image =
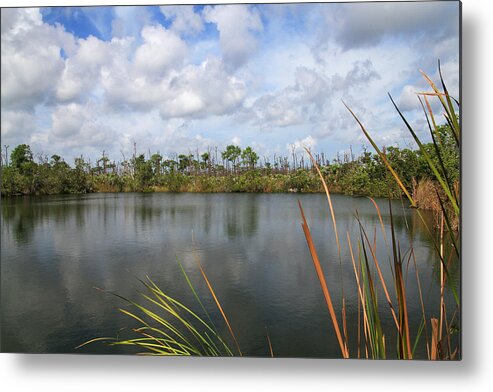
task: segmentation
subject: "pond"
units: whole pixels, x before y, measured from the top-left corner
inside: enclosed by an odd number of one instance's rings
[[[77,350],[76,346],[94,337],[115,336],[137,326],[136,322],[118,311],[118,307],[126,306],[124,301],[99,289],[115,292],[127,298],[143,302],[138,292],[144,289],[138,279],[148,276],[166,293],[195,309],[196,301],[180,269],[180,261],[223,336],[229,340],[228,330],[200,274],[195,258],[200,261],[231,324],[244,354],[252,356],[269,356],[266,327],[276,356],[299,357],[340,357],[340,352],[321,289],[302,229],[298,200],[302,203],[327,280],[337,314],[340,318],[342,291],[346,297],[349,343],[354,357],[358,331],[357,292],[347,237],[349,233],[355,253],[360,235],[357,213],[372,244],[376,244],[376,253],[385,276],[390,277],[389,256],[376,210],[369,199],[332,195],[341,245],[340,258],[325,194],[217,194],[123,193],[58,196],[2,198],[1,234],[1,351],[6,352],[60,353],[127,353],[136,351],[94,343]],[[396,237],[403,255],[407,255],[412,242],[427,316],[437,316],[439,307],[439,261],[430,236],[415,212],[400,201],[392,201]],[[409,311],[412,335],[416,335],[422,317],[414,261],[405,267]],[[380,290],[383,329],[393,330],[391,314]],[[376,200],[381,210],[386,234],[390,239],[390,218],[388,201]],[[419,344],[416,357],[426,357],[424,344]],[[395,348],[389,348],[389,356],[394,355]],[[389,331],[388,343],[395,339]]]

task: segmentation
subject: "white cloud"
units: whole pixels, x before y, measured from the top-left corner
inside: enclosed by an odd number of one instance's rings
[[[142,31],[143,42],[136,50],[132,60],[131,50],[132,44],[129,39],[123,40],[113,39],[106,49],[110,54],[110,61],[101,68],[101,83],[107,100],[114,109],[148,111],[159,108],[162,118],[185,117],[195,118],[207,116],[228,114],[241,104],[246,95],[246,87],[244,82],[228,73],[222,62],[214,58],[209,58],[196,65],[186,63],[187,45],[172,31],[159,26],[145,26]]]
[[[33,26],[40,26],[43,24],[41,15],[38,9],[32,8],[23,9],[9,8],[5,8],[1,13],[1,34],[10,34],[14,36],[33,29]]]
[[[214,7],[209,6],[204,9],[203,14],[206,21],[210,23],[215,23],[220,35],[220,42],[224,60],[231,68],[237,68],[244,65],[257,47],[257,41],[255,37],[255,33],[263,30],[262,22],[259,14],[254,7],[244,5],[219,5]]]
[[[176,68],[182,65],[186,56],[187,48],[185,42],[181,40],[179,36],[161,26],[145,26],[142,30],[141,34],[144,42],[135,52],[134,65],[137,72],[147,78],[160,77],[164,75],[171,69]]]
[[[73,137],[78,135],[83,124],[90,119],[90,113],[88,113],[84,106],[74,103],[57,107],[52,114],[52,125],[53,135],[59,138]]]
[[[242,120],[256,124],[267,130],[282,127],[286,127],[302,123],[309,124],[334,121],[334,107],[338,105],[342,107],[340,99],[348,96],[351,91],[358,91],[380,77],[370,60],[362,62],[355,62],[344,77],[337,74],[327,75],[320,71],[303,67],[297,67],[295,74],[295,80],[293,84],[273,94],[267,94],[260,97],[245,111],[240,115]]]
[[[20,141],[24,138],[28,137],[35,129],[36,119],[33,111],[13,110],[2,110],[1,115],[1,122],[2,138],[8,142],[13,141]]]
[[[405,85],[402,90],[401,94],[396,102],[400,110],[405,111],[409,111],[418,109],[421,107],[418,98],[417,93],[425,90],[420,89],[415,86],[411,85]]]
[[[100,75],[101,67],[109,62],[111,54],[111,45],[90,35],[87,39],[82,39],[78,40],[78,48],[76,53],[65,61],[65,67],[58,82],[56,89],[56,96],[59,101],[66,102],[80,99],[82,95],[87,95],[97,86],[100,81]]]
[[[220,61],[213,59],[205,60],[200,66],[189,65],[180,72],[173,76],[169,82],[167,92],[167,96],[161,106],[160,112],[163,117],[201,117],[209,115],[220,115],[231,114],[243,101],[247,93],[245,84],[240,80],[228,74]]]
[[[171,29],[181,34],[188,35],[195,35],[203,31],[204,25],[200,14],[194,12],[193,6],[161,6],[160,9],[161,13],[164,15],[166,19],[172,19]]]
[[[317,141],[316,138],[315,138],[310,135],[309,135],[303,139],[299,140],[295,140],[295,141],[291,143],[286,145],[286,149],[291,152],[292,151],[292,147],[294,147],[295,151],[304,151],[304,148],[308,148],[310,150],[314,149],[317,145]]]
[[[47,101],[51,98],[64,67],[64,62],[60,53],[63,48],[68,54],[73,51],[75,46],[74,39],[59,26],[55,27],[42,23],[40,14],[38,9],[2,9],[2,16],[1,75],[2,91],[1,100],[3,108],[8,108],[33,110],[35,106]]]
[[[131,58],[133,54],[132,48],[133,40],[130,36],[124,39],[119,39],[113,38],[107,50],[111,53],[108,63],[101,68],[101,86],[104,92],[104,97],[111,107],[120,110],[126,110],[130,109],[139,110],[151,110],[155,104],[161,99],[162,93],[161,83],[153,81],[149,81],[144,75],[137,73],[137,67],[134,67]]]
[[[264,95],[257,99],[254,103],[242,116],[246,121],[253,121],[255,125],[260,126],[264,129],[267,129],[281,127],[287,127],[293,125],[298,124],[303,120],[299,112],[299,109],[295,105],[287,90],[276,95]]]
[[[100,106],[96,102],[90,101],[84,105],[73,103],[65,105],[58,105],[54,110],[52,114],[52,125],[49,137],[50,142],[57,144],[62,144],[69,148],[91,147],[99,149],[109,148],[117,139],[117,135],[110,122],[105,119]]]

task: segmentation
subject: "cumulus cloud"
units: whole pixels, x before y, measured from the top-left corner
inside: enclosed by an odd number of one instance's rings
[[[65,105],[58,105],[54,110],[52,114],[52,131],[50,134],[50,142],[57,143],[63,142],[63,144],[70,148],[79,147],[92,147],[100,149],[110,147],[116,139],[117,135],[113,128],[106,123],[101,122],[101,111],[100,106],[96,103],[92,101],[84,105],[73,103]]]
[[[72,103],[67,105],[57,107],[52,115],[52,123],[53,135],[60,138],[75,137],[79,132],[81,127],[86,121],[90,119],[90,113],[88,113],[84,106],[78,104]]]
[[[14,36],[25,31],[31,30],[34,26],[40,26],[43,24],[41,15],[38,9],[27,9],[7,8],[2,11],[1,16],[1,34],[9,34],[12,36]]]
[[[230,114],[241,104],[245,97],[247,92],[245,84],[240,80],[235,77],[228,74],[220,61],[213,59],[205,61],[199,66],[190,65],[184,69],[170,80],[168,87],[168,95],[161,107],[161,113],[163,117],[179,117],[188,116],[197,117],[209,115],[217,115]]]
[[[162,76],[171,68],[177,68],[183,64],[187,49],[185,42],[181,40],[179,36],[161,26],[145,26],[142,30],[141,34],[144,41],[143,45],[139,46],[135,54],[134,65],[139,73],[148,77]]]
[[[2,139],[8,143],[11,141],[19,141],[27,137],[35,130],[36,122],[34,111],[14,110],[2,110],[1,115],[1,121]]]
[[[152,62],[146,62],[142,59],[147,54],[151,55],[154,49],[149,47],[141,50],[147,43],[137,49],[134,63],[130,62],[125,55],[125,41],[114,45],[121,46],[121,49],[115,48],[113,62],[101,70],[101,81],[108,103],[117,110],[128,108],[134,110],[149,111],[159,107],[162,118],[183,117],[189,117],[194,118],[215,115],[229,114],[243,102],[247,92],[247,88],[242,80],[228,73],[222,62],[214,58],[208,59],[197,65],[191,64],[178,67],[174,66],[183,61],[182,57],[170,57],[165,53],[161,59],[156,59]],[[179,49],[182,45],[175,41],[176,36],[171,40]],[[179,50],[173,52],[170,56],[178,56]],[[156,45],[149,42],[150,46]]]
[[[142,31],[143,43],[133,50],[134,39],[130,37],[119,39],[113,38],[110,43],[105,43],[108,60],[100,69],[101,86],[104,92],[104,97],[111,106],[116,109],[152,110],[163,101],[167,93],[168,83],[171,71],[176,68],[181,68],[185,60],[186,50],[186,44],[174,33],[160,26],[145,26]]]
[[[242,113],[241,118],[246,121],[252,121],[266,129],[291,126],[304,122],[317,122],[333,118],[334,106],[333,101],[337,98],[337,103],[351,91],[359,89],[380,78],[380,76],[375,70],[371,61],[367,60],[363,62],[358,61],[354,63],[344,77],[338,74],[328,76],[322,72],[304,67],[297,67],[295,74],[295,83],[275,93],[261,96],[247,110]]]
[[[245,117],[247,120],[254,119],[254,124],[267,128],[287,127],[292,125],[299,124],[303,119],[299,111],[299,108],[293,106],[295,98],[290,95],[288,91],[286,91],[276,95],[272,94],[262,96],[256,100],[250,109],[246,112]],[[254,114],[253,118],[250,114]]]
[[[161,13],[165,16],[166,19],[172,20],[171,29],[181,34],[188,35],[195,35],[203,31],[204,27],[203,21],[201,15],[194,12],[193,6],[161,6],[160,9]]]
[[[212,23],[216,24],[220,37],[220,43],[224,60],[227,64],[233,68],[237,68],[244,65],[257,47],[257,41],[254,34],[263,30],[262,22],[259,14],[257,10],[251,6],[243,5],[219,5],[214,7],[209,6],[204,9],[203,14],[206,22]]]
[[[420,108],[420,104],[418,98],[417,93],[425,90],[419,90],[416,86],[410,85],[405,85],[402,89],[401,93],[397,100],[398,105],[400,110],[404,111],[408,111],[415,110]]]
[[[212,115],[228,114],[241,104],[246,95],[246,86],[240,79],[230,74],[222,62],[214,58],[209,58],[198,64],[186,64],[187,45],[176,33],[161,26],[145,26],[142,31],[143,43],[137,47],[132,59],[132,42],[129,38],[122,40],[114,39],[109,43],[105,43],[110,60],[101,69],[101,83],[108,103],[117,110],[128,109],[143,111],[149,111],[159,107],[162,118],[185,117],[197,118]]]
[[[107,50],[109,54],[109,60],[101,69],[100,78],[105,100],[113,108],[119,110],[126,110],[130,109],[139,110],[150,110],[153,106],[160,98],[162,91],[161,84],[158,82],[151,81],[142,74],[137,73],[139,67],[134,67],[132,61],[133,51],[132,46],[134,38],[128,37],[123,39],[113,38],[107,46]]]
[[[3,9],[2,13],[1,84],[2,82],[1,97],[2,108],[32,110],[37,105],[47,101],[53,96],[55,88],[64,68],[64,62],[61,56],[61,49],[70,54],[74,49],[75,43],[73,36],[65,32],[61,26],[54,27],[43,23],[38,9]]]
[[[100,80],[100,75],[101,67],[107,63],[111,54],[110,45],[90,35],[87,39],[82,39],[78,40],[78,48],[75,54],[65,60],[65,66],[61,74],[56,87],[56,96],[58,100],[64,102],[78,100],[89,93],[96,87]]]

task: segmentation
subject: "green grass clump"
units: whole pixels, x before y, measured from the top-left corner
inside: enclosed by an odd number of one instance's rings
[[[89,340],[76,348],[79,348],[94,342],[102,342],[110,346],[131,346],[139,349],[138,354],[145,355],[178,356],[227,356],[242,355],[240,348],[229,322],[202,267],[198,265],[205,281],[227,325],[237,350],[236,355],[218,332],[210,316],[196,292],[188,276],[180,263],[181,270],[188,284],[205,315],[206,320],[181,302],[171,297],[164,292],[148,277],[144,280],[140,280],[146,290],[140,296],[146,301],[139,303],[128,299],[116,293],[111,293],[126,302],[129,306],[119,308],[120,312],[137,322],[137,326],[130,330],[132,337],[125,338],[115,337],[101,337]]]

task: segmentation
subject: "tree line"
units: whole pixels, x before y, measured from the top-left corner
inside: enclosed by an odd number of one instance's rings
[[[76,158],[71,166],[60,155],[34,157],[29,145],[21,144],[14,148],[9,157],[6,150],[2,157],[2,183],[1,194],[5,196],[55,194],[75,194],[97,192],[144,192],[151,191],[188,192],[321,192],[322,188],[313,164],[305,154],[298,154],[293,146],[291,156],[260,157],[252,147],[242,148],[236,145],[228,145],[222,152],[216,147],[205,151],[164,157],[159,153],[138,154],[135,144],[132,158],[119,161],[112,160],[104,153],[93,163],[82,156]],[[355,195],[398,197],[400,193],[379,155],[366,150],[357,156],[350,151],[329,161],[323,153],[314,155],[316,161],[333,192]],[[412,188],[425,179],[433,180],[434,176],[419,150],[389,146],[384,149],[387,159],[399,174],[407,187]],[[443,138],[442,151],[437,151],[432,143],[425,145],[428,153],[435,160],[442,159],[452,181],[459,181],[459,152],[452,140],[448,140],[450,134],[443,125],[439,134]]]

